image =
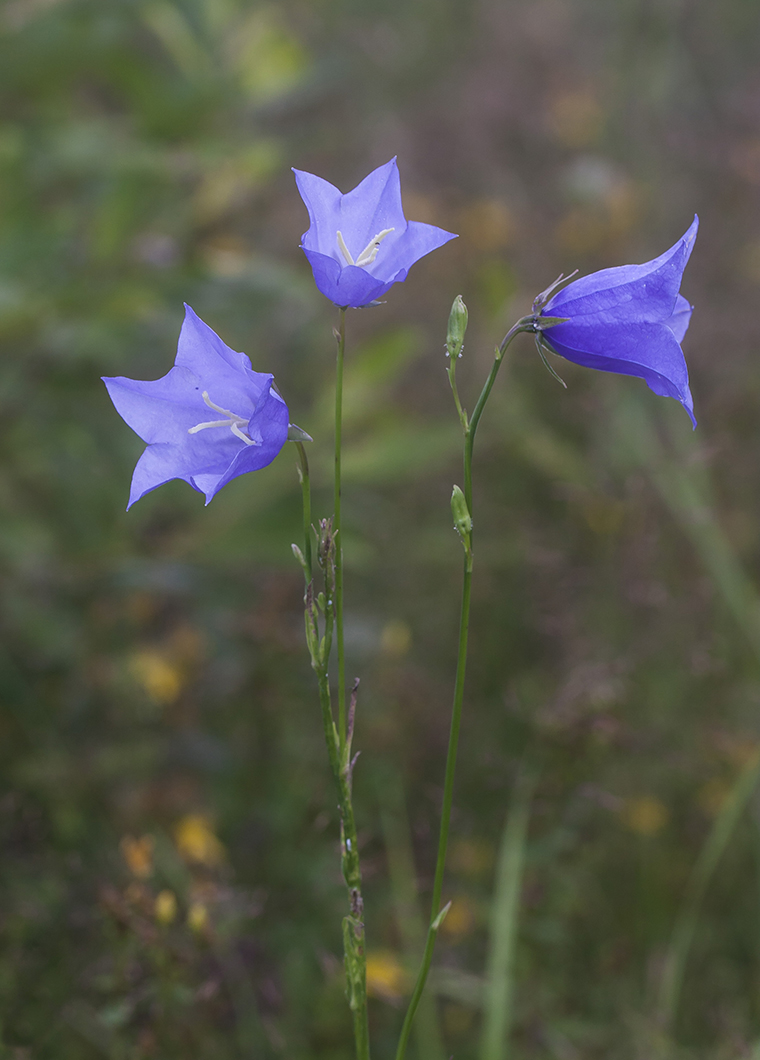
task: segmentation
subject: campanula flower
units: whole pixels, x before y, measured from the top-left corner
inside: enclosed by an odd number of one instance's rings
[[[298,189],[309,213],[311,225],[302,238],[302,248],[311,265],[317,287],[329,299],[340,307],[363,307],[378,301],[394,283],[404,281],[411,266],[419,259],[457,236],[432,225],[406,220],[402,208],[398,167],[394,158],[369,174],[355,189],[344,195],[326,180],[312,174],[294,169]]]
[[[643,378],[654,393],[674,398],[681,403],[696,427],[686,365],[680,345],[688,328],[693,308],[679,292],[682,275],[696,238],[699,219],[695,216],[693,223],[681,239],[662,255],[644,264],[609,268],[578,279],[553,294],[551,289],[538,299],[533,309],[541,311],[535,320],[540,327],[541,317],[564,318],[564,322],[540,330],[540,340],[554,352],[579,365]]]
[[[165,376],[152,382],[119,377],[103,379],[118,413],[148,445],[137,463],[132,481],[128,508],[148,492],[173,479],[181,478],[206,497],[207,504],[222,487],[239,475],[265,467],[274,460],[288,436],[289,418],[287,406],[274,388],[272,375],[253,371],[248,357],[229,348],[187,305],[174,366]]]

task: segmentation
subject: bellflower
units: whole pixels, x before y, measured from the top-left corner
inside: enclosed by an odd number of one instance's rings
[[[152,382],[119,377],[103,379],[120,416],[148,445],[138,462],[133,475],[128,508],[147,493],[172,479],[181,478],[206,497],[206,505],[223,486],[239,475],[265,467],[274,460],[288,436],[289,418],[287,406],[273,387],[273,376],[252,370],[248,356],[231,350],[186,304],[185,318],[180,334],[175,365],[165,376]]]
[[[679,292],[682,275],[696,239],[698,220],[696,216],[688,231],[664,254],[642,265],[631,265],[605,269],[574,281],[552,295],[553,286],[533,304],[541,342],[561,356],[580,365],[643,378],[654,393],[674,398],[682,404],[696,427],[686,365],[680,345],[690,322],[692,307]],[[543,316],[566,319],[555,325],[539,328]]]
[[[309,213],[310,227],[302,238],[302,248],[311,265],[317,288],[339,307],[360,307],[369,305],[381,298],[394,283],[404,281],[411,266],[419,259],[457,236],[432,225],[406,220],[402,208],[398,167],[394,158],[369,174],[355,189],[344,195],[330,183],[315,175],[294,169],[298,189]]]

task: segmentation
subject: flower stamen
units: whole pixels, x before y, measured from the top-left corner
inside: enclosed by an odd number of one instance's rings
[[[253,445],[262,444],[253,440],[242,431],[240,427],[248,425],[248,419],[223,408],[212,402],[207,391],[202,391],[202,397],[205,404],[210,408],[224,415],[226,419],[204,422],[198,424],[188,429],[188,434],[196,434],[202,430],[212,428],[229,427],[232,433],[247,445]]]
[[[343,235],[339,229],[337,232],[337,239],[339,248],[348,266],[356,265],[347,247]]]
[[[395,230],[395,228],[388,228],[375,235],[361,253],[356,261],[356,266],[361,267],[373,263],[377,256],[380,244],[387,236]]]
[[[388,228],[380,232],[373,237],[359,255],[355,261],[350,253],[340,230],[337,231],[337,240],[340,251],[349,266],[363,267],[373,263],[376,259],[381,242],[391,233],[396,230],[393,228]]]

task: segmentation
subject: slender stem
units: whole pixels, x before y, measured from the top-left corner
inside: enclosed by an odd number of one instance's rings
[[[442,911],[440,907],[448,842],[459,734],[463,707],[467,653],[473,558],[471,546],[465,557],[463,575],[457,666],[448,751],[447,756],[438,850],[431,907],[431,918],[422,963],[402,1028],[395,1060],[403,1060],[417,1007],[423,991],[431,962]],[[534,330],[534,317],[524,317],[511,328],[497,349],[494,363],[467,426],[461,415],[464,437],[464,493],[469,512],[472,517],[472,464],[475,433],[486,402],[490,394],[506,350],[514,337],[521,332]]]
[[[352,693],[349,731],[347,739],[342,747],[334,718],[328,668],[334,626],[335,604],[335,568],[336,542],[331,520],[321,521],[317,556],[324,578],[324,592],[315,599],[313,583],[307,585],[305,600],[306,633],[313,666],[317,676],[324,731],[330,764],[337,792],[341,826],[341,866],[348,893],[349,904],[348,915],[343,918],[343,937],[348,1000],[353,1018],[357,1060],[369,1060],[369,1033],[366,984],[366,956],[358,840],[352,801],[352,774],[354,762],[350,758],[356,687]],[[324,623],[320,632],[319,610],[324,610]]]
[[[295,442],[299,457],[299,473],[302,489],[303,515],[304,547],[304,557],[308,573],[307,582],[313,577],[311,530],[311,499],[309,465],[305,448],[302,442]]]
[[[470,463],[472,458],[472,449],[475,434],[479,420],[492,389],[506,350],[515,336],[522,332],[533,332],[535,328],[535,318],[531,316],[526,316],[517,321],[505,336],[496,350],[494,363],[473,411],[469,426],[469,443],[470,453],[469,457]],[[464,460],[467,464],[467,456]]]
[[[350,734],[347,730],[343,605],[343,542],[341,516],[342,487],[341,480],[343,380],[346,308],[339,308],[339,327],[334,331],[337,342],[335,408],[334,507],[333,528],[335,544],[334,567],[335,571],[334,606],[338,669],[338,684],[337,767],[333,766],[338,793],[341,817],[342,870],[349,896],[349,915],[343,919],[343,934],[349,1002],[353,1017],[357,1060],[369,1060],[369,1031],[366,986],[366,954],[358,842],[352,803],[351,785],[353,764],[350,760]],[[330,722],[335,730],[330,711]]]
[[[465,557],[460,623],[459,644],[455,690],[445,774],[444,791],[437,858],[431,907],[431,922],[428,932],[422,963],[402,1028],[395,1060],[403,1060],[418,1005],[423,992],[433,954],[437,933],[436,920],[439,914],[447,849],[460,725],[462,716],[472,576],[471,558]]]
[[[468,423],[467,416],[461,404],[456,383],[456,367],[458,358],[449,356],[448,374],[451,388],[455,404],[463,430],[467,432]]]
[[[335,475],[334,498],[334,517],[333,524],[336,536],[335,577],[335,600],[336,634],[338,665],[338,730],[341,752],[346,742],[346,700],[343,615],[343,539],[341,531],[341,463],[342,441],[343,372],[345,344],[345,328],[346,308],[339,308],[339,326],[335,333],[337,341],[335,409],[335,452],[334,463]]]

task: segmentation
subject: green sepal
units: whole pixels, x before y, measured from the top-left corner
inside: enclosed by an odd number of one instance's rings
[[[536,330],[538,331],[542,331],[560,324],[568,322],[570,318],[536,316],[535,320]]]
[[[287,440],[298,442],[313,442],[313,438],[306,432],[295,424],[289,424],[287,436]]]
[[[537,351],[545,367],[552,376],[567,390],[567,385],[562,378],[549,363],[545,355],[542,341],[542,337],[540,334],[536,334],[535,339]],[[554,352],[547,346],[550,352]]]

